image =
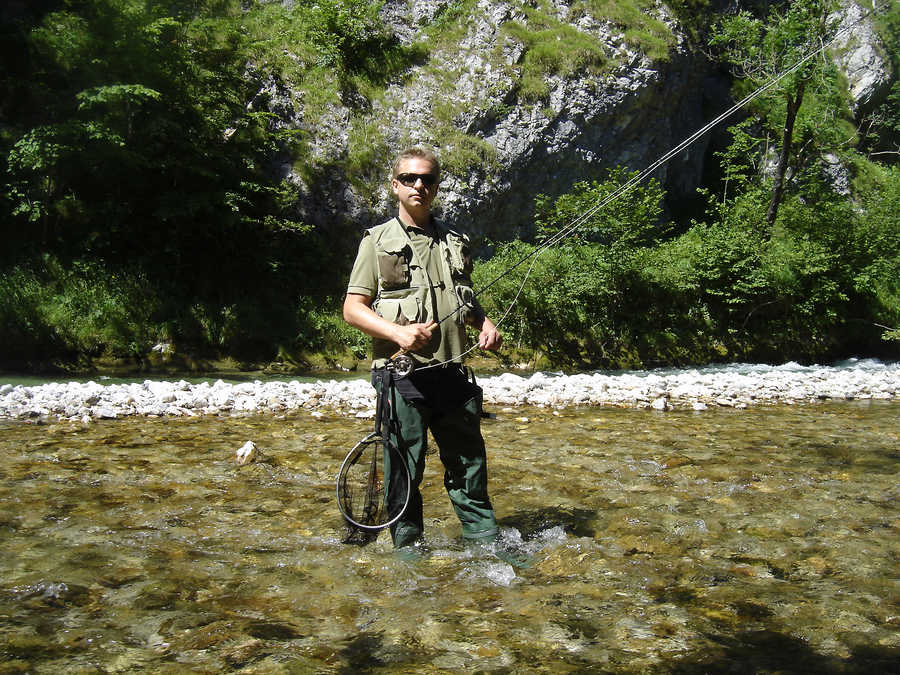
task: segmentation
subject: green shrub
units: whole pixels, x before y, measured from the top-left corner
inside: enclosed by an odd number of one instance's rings
[[[660,221],[664,194],[657,180],[651,179],[643,186],[635,185],[623,192],[624,186],[636,178],[638,172],[629,172],[620,166],[606,172],[605,179],[601,180],[579,182],[573,185],[571,191],[553,200],[544,195],[537,195],[535,221],[539,238],[544,241],[573,225],[577,225],[569,235],[575,239],[597,243],[620,249],[628,249],[647,245],[662,238],[667,228]]]
[[[869,314],[861,313],[861,318],[884,329],[883,339],[896,340],[900,319],[900,217],[900,167],[895,166],[873,171],[865,192],[864,209],[852,234],[852,244],[857,256],[853,271],[853,290],[860,303],[855,303],[859,310],[866,308]]]
[[[19,266],[0,272],[0,332],[3,336],[4,345],[0,353],[0,367],[11,368],[21,368],[36,364],[49,357],[55,357],[68,351],[69,347],[47,322],[40,308],[47,302],[49,293],[32,270]]]
[[[142,276],[131,271],[107,269],[96,263],[76,262],[67,266],[51,256],[44,256],[41,267],[24,265],[12,267],[0,275],[0,326],[6,341],[3,357],[8,365],[48,362],[59,357],[71,358],[77,355],[137,356],[148,352],[158,337],[159,327],[153,324],[152,317],[158,313],[159,304]]]
[[[552,365],[566,368],[591,366],[599,363],[604,355],[611,361],[619,358],[618,344],[605,349],[602,338],[609,333],[610,305],[620,300],[616,284],[616,268],[596,246],[573,246],[568,247],[548,248],[512,272],[506,274],[479,299],[490,317],[501,323],[508,344],[542,351]],[[483,288],[493,278],[499,276],[523,258],[534,253],[535,245],[517,241],[503,245],[491,260],[477,265],[472,277],[477,289]]]

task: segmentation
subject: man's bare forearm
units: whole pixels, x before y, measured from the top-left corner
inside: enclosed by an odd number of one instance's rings
[[[391,341],[395,341],[397,325],[377,315],[371,307],[371,298],[367,296],[354,294],[347,294],[343,307],[343,318],[349,324],[370,336]]]
[[[373,337],[394,342],[401,348],[408,351],[418,349],[425,345],[431,337],[431,333],[436,324],[432,321],[427,324],[419,323],[410,324],[403,326],[396,324],[377,315],[371,307],[372,299],[368,296],[348,293],[345,299],[343,307],[343,316],[345,321],[352,326]]]

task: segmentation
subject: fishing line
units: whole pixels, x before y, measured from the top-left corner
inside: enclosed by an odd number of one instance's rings
[[[567,238],[586,223],[591,217],[617,199],[631,191],[655,171],[675,156],[695,143],[704,135],[790,75],[796,72],[808,62],[826,51],[842,36],[852,30],[866,19],[887,9],[887,5],[882,9],[872,9],[864,13],[855,21],[835,33],[830,39],[786,69],[773,77],[714,119],[687,137],[605,197],[546,240],[529,253],[523,256],[474,293],[471,299],[435,322],[436,327],[465,308],[474,309],[472,302],[502,279],[529,260],[533,259],[513,299],[501,318],[495,325],[499,326],[506,318],[517,301],[536,263],[537,257],[549,248]],[[443,362],[417,367],[418,371],[449,364],[452,359]],[[456,358],[462,358],[477,348],[477,343]]]

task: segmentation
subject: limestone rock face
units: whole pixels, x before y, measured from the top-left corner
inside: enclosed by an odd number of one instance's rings
[[[729,75],[688,46],[681,28],[660,2],[654,18],[668,25],[675,38],[666,60],[653,60],[630,45],[614,23],[574,12],[568,0],[552,0],[550,7],[556,18],[591,36],[607,55],[610,66],[597,73],[580,71],[567,76],[553,75],[546,77],[547,94],[538,100],[523,100],[519,77],[526,48],[503,27],[526,18],[521,1],[481,0],[466,19],[463,37],[451,45],[431,44],[428,59],[388,85],[383,95],[372,101],[359,100],[351,90],[313,123],[304,119],[302,100],[292,108],[283,102],[292,96],[270,81],[265,82],[267,99],[286,125],[305,130],[309,137],[307,161],[314,167],[305,179],[295,172],[289,158],[281,158],[275,169],[301,187],[301,215],[306,222],[327,227],[341,223],[358,230],[381,222],[395,211],[388,188],[388,159],[378,176],[343,176],[353,120],[363,110],[374,144],[380,144],[386,157],[413,144],[436,147],[443,162],[462,152],[479,154],[481,160],[467,163],[468,171],[446,171],[436,206],[444,220],[473,234],[502,240],[531,235],[535,196],[542,193],[553,197],[570,190],[575,182],[601,177],[606,169],[618,166],[641,171],[731,105]],[[857,113],[878,102],[894,78],[870,20],[865,20],[840,41],[837,59],[849,78]],[[736,119],[727,121],[659,168],[654,176],[665,189],[671,206],[695,195],[702,181],[711,146]],[[381,15],[399,41],[408,45],[424,39],[427,27],[454,8],[451,0],[386,0]],[[857,21],[865,10],[849,0],[842,12],[843,26]]]
[[[574,182],[599,177],[604,169],[620,165],[633,169],[643,168],[702,125],[709,109],[718,112],[728,106],[728,82],[685,49],[675,21],[661,9],[657,18],[670,25],[678,41],[668,62],[656,63],[630,47],[612,23],[572,14],[568,2],[555,2],[556,17],[593,36],[616,66],[601,74],[579,73],[568,77],[552,76],[547,78],[548,95],[538,103],[523,103],[519,96],[519,83],[515,75],[525,49],[502,29],[505,23],[524,20],[520,3],[482,0],[468,19],[468,32],[453,49],[432,52],[432,67],[389,89],[382,107],[396,122],[389,131],[389,145],[434,144],[432,117],[436,106],[451,104],[458,112],[452,121],[459,130],[486,143],[492,156],[466,176],[448,175],[442,184],[439,204],[447,221],[460,222],[470,233],[502,239],[529,234],[535,195],[544,193],[552,196],[569,190]],[[699,184],[708,139],[704,140],[660,170],[656,176],[674,198],[692,193]],[[438,14],[445,2],[437,0],[425,3],[390,2],[387,16],[397,34],[413,40],[410,29]],[[455,149],[441,147],[442,154]],[[381,203],[388,204],[386,190]]]
[[[874,28],[871,18],[860,20],[866,10],[854,2],[845,2],[841,13],[840,30],[849,29],[840,35],[836,44],[838,51],[838,64],[846,76],[849,84],[849,91],[854,104],[854,112],[858,113],[867,111],[882,101],[890,88],[894,75],[882,42]],[[879,1],[876,5],[880,8],[884,3]]]

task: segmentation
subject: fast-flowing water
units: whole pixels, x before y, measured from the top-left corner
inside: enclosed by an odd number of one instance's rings
[[[443,490],[439,459],[431,455],[424,488],[428,547],[418,558],[393,554],[386,534],[367,547],[342,545],[333,477],[345,452],[370,429],[371,421],[309,415],[107,420],[90,424],[0,421],[0,669],[4,672],[254,672],[258,673],[441,672],[896,672],[900,655],[898,464],[900,403],[874,401],[691,412],[586,408],[557,411],[517,407],[485,422],[494,503],[503,529],[503,549],[467,550]],[[250,439],[265,453],[265,462],[237,467],[233,452]]]

